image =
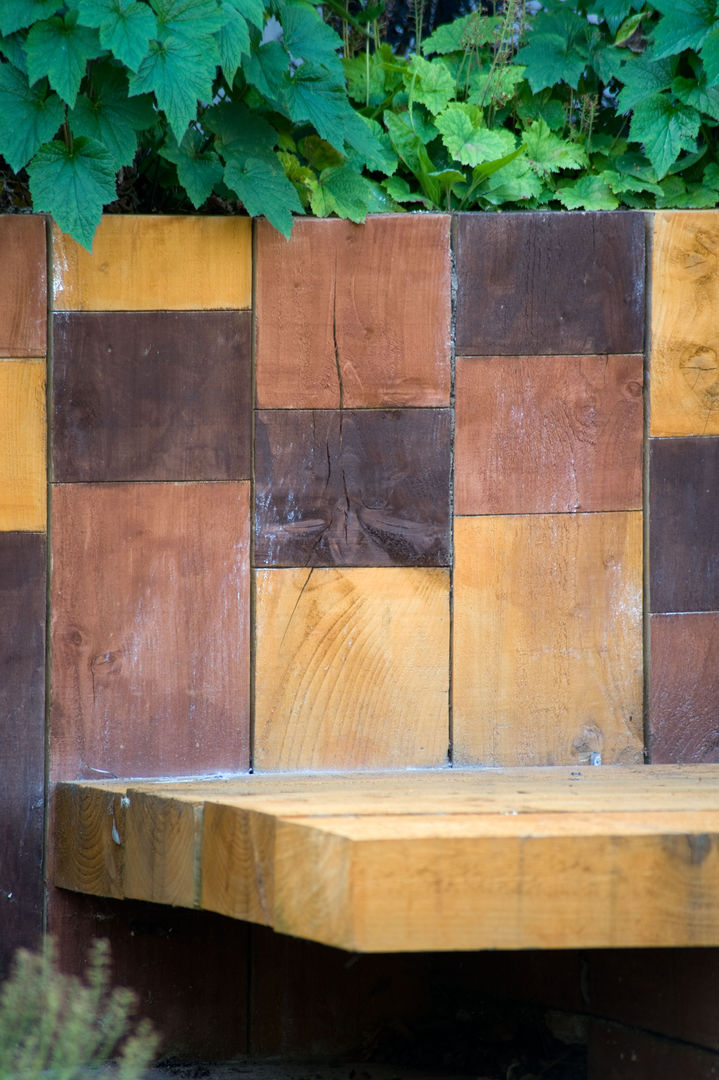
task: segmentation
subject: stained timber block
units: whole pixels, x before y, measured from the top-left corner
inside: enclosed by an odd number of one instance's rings
[[[29,360],[22,361],[2,360],[0,364],[0,531],[24,530],[33,531],[44,531],[46,524],[46,432],[45,362]]]
[[[252,227],[250,219],[241,217],[142,216],[108,215],[103,217],[93,242],[92,254],[57,228],[53,227],[53,269],[54,311],[197,310],[250,308],[252,292]]]
[[[521,765],[587,762],[593,752],[609,763],[632,763],[642,756],[642,514],[624,513],[456,518],[455,523],[453,678],[453,759],[460,764]]]
[[[651,657],[650,668],[649,719],[649,748],[652,762],[684,764],[719,761],[719,727],[717,709],[719,698],[719,612],[652,614],[650,622]]]
[[[0,219],[0,259],[3,270],[3,278],[0,290],[0,357],[43,357],[46,352],[47,324],[47,272],[45,219],[39,216],[19,215],[2,215]]]

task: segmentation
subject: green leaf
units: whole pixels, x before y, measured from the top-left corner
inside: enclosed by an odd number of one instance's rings
[[[149,42],[157,33],[157,22],[154,14],[148,6],[135,0],[79,0],[78,7],[80,16],[86,25],[97,28],[102,46],[112,52],[115,57],[133,71],[137,70],[147,53]]]
[[[588,175],[567,184],[560,184],[556,196],[567,209],[604,210],[615,210],[619,204],[607,183],[598,176]]]
[[[440,26],[422,42],[422,51],[425,56],[435,53],[444,54],[460,51],[482,45],[491,45],[502,20],[500,16],[485,16],[476,11],[468,15],[458,18],[447,24]]]
[[[648,180],[615,171],[607,168],[599,174],[601,178],[610,188],[615,195],[623,195],[629,192],[648,192],[654,194],[661,194],[662,190],[660,186]]]
[[[212,39],[201,39],[195,43],[176,37],[168,37],[163,42],[151,41],[149,55],[144,59],[138,72],[130,77],[129,86],[131,95],[154,91],[159,107],[165,112],[171,128],[177,139],[181,141],[188,124],[196,116],[198,100],[211,101],[214,72],[220,56],[207,45],[215,46]]]
[[[283,30],[283,45],[294,61],[301,60],[325,67],[338,83],[344,86],[344,70],[338,51],[342,46],[342,40],[330,26],[326,24],[313,8],[304,3],[287,3],[281,17],[281,23]]]
[[[51,16],[57,11],[60,5],[58,0],[2,0],[0,7],[0,34],[9,35],[20,29],[28,27],[33,23]]]
[[[101,218],[103,207],[116,198],[115,173],[110,155],[98,142],[83,138],[77,138],[70,149],[63,142],[55,141],[41,147],[28,166],[29,185],[35,211],[50,213],[60,228],[91,251],[93,237]]]
[[[707,86],[703,70],[697,79],[687,79],[679,76],[673,80],[671,87],[672,91],[680,101],[719,121],[719,86]]]
[[[703,65],[707,82],[709,85],[713,85],[719,81],[719,23],[708,33],[701,50],[700,55]]]
[[[498,206],[511,202],[522,203],[539,196],[542,190],[541,180],[531,168],[528,162],[518,157],[488,176],[477,189],[477,196],[483,204]],[[486,168],[480,164],[479,169]]]
[[[343,86],[339,86],[326,76],[323,68],[304,62],[292,76],[287,75],[285,81],[285,96],[290,117],[296,123],[310,123],[322,138],[341,149],[347,144],[371,167],[381,168],[383,154],[380,145],[363,118],[356,113],[349,103]]]
[[[158,31],[161,39],[167,35],[182,38],[192,43],[202,38],[206,38],[222,28],[228,19],[228,13],[219,6],[218,0],[151,0],[152,6],[157,14],[158,22]]]
[[[575,170],[588,167],[588,160],[583,147],[560,138],[552,132],[546,123],[540,119],[532,124],[523,134],[522,141],[526,149],[527,158],[538,173],[545,176],[563,169]]]
[[[54,17],[35,24],[29,31],[25,46],[27,57],[29,80],[31,84],[46,76],[52,87],[70,106],[74,106],[81,81],[85,74],[87,62],[98,55],[102,50],[97,30],[77,24],[77,12],[68,11],[64,18]]]
[[[63,103],[55,93],[48,93],[48,84],[45,78],[30,88],[27,77],[7,63],[0,66],[0,152],[15,173],[23,168],[43,143],[52,139],[63,122],[65,113]]]
[[[316,135],[311,135],[300,140],[298,148],[308,163],[318,172],[328,168],[342,166],[345,162],[344,155],[330,144]]]
[[[265,20],[265,5],[264,0],[222,0],[222,6],[225,11],[229,10],[233,10],[243,15],[247,22],[261,30],[263,29]]]
[[[625,20],[632,10],[643,6],[643,0],[597,0],[589,6],[589,11],[605,19],[612,34],[616,34],[621,24]]]
[[[421,138],[409,125],[407,113],[397,115],[387,110],[384,115],[384,120],[394,148],[399,157],[418,180],[424,193],[434,206],[438,206],[441,196],[441,187],[431,174],[436,170]]]
[[[179,146],[173,137],[169,138],[160,151],[162,156],[176,165],[178,178],[196,210],[209,198],[215,186],[223,179],[224,168],[216,153],[204,149],[206,139],[196,128],[189,128]]]
[[[270,223],[286,236],[290,235],[292,224],[292,212],[304,213],[295,187],[285,174],[281,164],[277,159],[247,157],[242,160],[232,160],[228,162],[225,171],[225,182],[237,195],[251,216],[265,216]]]
[[[643,10],[630,16],[623,21],[616,33],[614,44],[618,46],[626,42],[636,31],[640,27],[642,20],[648,15]]]
[[[349,97],[361,105],[368,104],[372,106],[376,106],[382,103],[386,97],[385,84],[385,75],[382,63],[375,52],[369,56],[369,63],[366,54],[343,60],[343,63]],[[369,77],[369,99],[368,96],[368,75]]]
[[[703,175],[703,185],[716,191],[719,192],[719,164],[713,162],[705,167]]]
[[[231,86],[243,56],[248,56],[250,52],[250,34],[248,24],[243,14],[234,8],[227,8],[227,23],[216,33],[216,38],[222,70],[229,85]]]
[[[390,197],[399,204],[411,202],[417,202],[423,204],[427,209],[431,209],[433,204],[421,193],[412,191],[405,178],[394,176],[382,181],[382,186]]]
[[[643,56],[629,59],[621,68],[618,76],[624,85],[618,96],[617,103],[619,112],[628,112],[641,102],[670,87],[674,74],[671,60],[653,61]]]
[[[248,83],[253,86],[270,102],[277,105],[280,111],[284,111],[284,78],[289,68],[289,57],[281,44],[277,41],[269,41],[253,50],[243,64],[243,74]]]
[[[410,100],[418,101],[426,106],[432,114],[437,115],[455,95],[456,91],[454,80],[441,60],[429,61],[416,55],[411,58],[408,70],[404,76],[404,81],[410,94]]]
[[[522,99],[518,106],[519,115],[524,123],[528,126],[531,120],[543,119],[551,130],[558,131],[564,128],[566,120],[566,114],[563,102],[557,98],[553,97],[550,90],[546,90],[537,95],[531,94],[523,95]]]
[[[12,66],[27,76],[27,59],[24,46],[27,34],[23,31],[4,37],[0,37],[0,54],[7,59]]]
[[[370,137],[373,141],[369,156],[362,147],[358,148],[352,147],[346,148],[347,162],[355,167],[360,172],[363,165],[368,164],[372,170],[380,172],[386,176],[393,174],[398,167],[398,158],[388,134],[377,121],[358,113],[361,120],[368,130]]]
[[[715,0],[652,0],[654,6],[662,13],[662,17],[655,26],[652,36],[652,54],[655,60],[680,53],[688,49],[698,50],[715,23]]]
[[[534,93],[552,86],[564,81],[576,90],[587,63],[587,56],[577,51],[569,51],[566,39],[556,34],[544,34],[531,37],[529,43],[517,52],[515,62],[526,66],[525,75]]]
[[[136,131],[150,127],[155,117],[152,100],[149,96],[129,98],[127,78],[121,68],[109,61],[105,61],[93,67],[92,76],[93,93],[91,97],[81,95],[69,117],[72,130],[75,135],[94,139],[104,145],[112,157],[115,170],[132,162],[137,148]]]
[[[630,126],[630,138],[643,144],[645,152],[661,180],[684,149],[695,150],[694,142],[700,127],[700,116],[694,109],[681,103],[676,104],[665,94],[656,94],[635,106]]]
[[[278,141],[278,133],[262,116],[249,110],[239,102],[222,102],[208,110],[203,116],[202,122],[204,127],[216,134],[215,147],[227,161],[231,157],[239,160],[244,156],[274,158],[273,149]]]
[[[525,67],[515,64],[502,67],[497,67],[486,69],[473,70],[469,79],[468,97],[469,101],[482,106],[494,105],[502,105],[513,98],[517,86],[525,79]],[[562,111],[562,124],[565,116]]]
[[[331,167],[323,170],[319,177],[317,186],[310,196],[310,205],[314,214],[321,217],[328,216],[333,213],[357,223],[364,222],[370,207],[375,201],[373,187],[370,181],[347,165]]]
[[[444,144],[453,158],[465,165],[474,166],[483,162],[496,159],[510,153],[516,145],[515,137],[509,131],[502,129],[489,129],[484,125],[482,113],[476,106],[460,103],[451,103],[434,121],[442,136]]]

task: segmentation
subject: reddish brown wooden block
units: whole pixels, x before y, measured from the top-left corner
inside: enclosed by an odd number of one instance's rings
[[[14,950],[19,947],[34,947],[42,930],[43,896],[44,764],[45,725],[45,603],[46,537],[34,533],[0,532],[0,722],[0,757],[2,776],[0,789],[0,977],[7,973]]]
[[[719,611],[719,437],[697,438],[650,439],[650,599],[652,612]]]
[[[45,220],[41,217],[22,215],[0,216],[0,262],[3,268],[3,278],[0,290],[0,356],[18,358],[44,356],[46,351],[47,295]]]
[[[51,772],[53,778],[181,774],[247,767],[249,737],[249,482],[221,484],[161,485],[57,485],[54,490],[53,513]]]
[[[642,490],[643,356],[624,356],[515,357],[461,358],[457,360],[456,391],[455,512],[462,515],[641,509]]]
[[[677,614],[656,614],[651,617],[650,740],[649,745],[652,763],[719,762],[719,612]]]
[[[256,504],[255,511],[255,557],[257,566],[416,566],[444,565],[449,562],[450,415],[448,410],[412,410],[380,411],[258,411],[255,439]]]
[[[455,246],[458,283],[456,341],[457,353],[469,355],[504,355],[640,353],[644,345],[644,225],[641,213],[533,213],[459,215],[455,220]]]
[[[54,316],[54,476],[57,481],[202,480],[242,479],[250,476],[251,389],[251,316],[249,312],[141,312],[63,313]]]
[[[449,217],[440,214],[422,217],[396,215],[370,218],[362,227],[334,219],[296,220],[289,243],[264,220],[257,224],[257,404],[264,408],[315,408],[449,405],[450,384],[450,284]]]

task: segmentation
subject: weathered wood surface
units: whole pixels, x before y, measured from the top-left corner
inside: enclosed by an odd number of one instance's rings
[[[35,946],[42,931],[43,906],[44,760],[45,732],[45,613],[46,537],[34,533],[0,532],[0,756],[2,779],[0,788],[0,979],[6,975],[15,948]]]
[[[455,508],[456,514],[509,514],[640,509],[642,504],[643,356],[510,357],[458,358],[456,381]]]
[[[650,622],[651,659],[650,666],[649,720],[649,748],[652,762],[678,763],[719,762],[719,612],[652,615]]]
[[[447,570],[421,568],[327,569],[259,570],[256,575],[256,638],[254,764],[260,770],[403,767],[437,765],[446,762],[449,737],[449,574]]]
[[[106,813],[108,798],[117,798],[117,784],[59,784],[56,796],[57,848],[67,855],[55,871],[55,884],[80,891],[98,887],[97,867],[107,865],[108,846],[120,847],[122,890],[126,896],[148,888],[158,903],[190,894],[177,886],[194,867],[194,905],[262,923],[286,933],[358,951],[391,951],[700,945],[719,944],[719,767],[699,766],[695,770],[609,767],[503,770],[452,770],[370,776],[257,777],[229,780],[208,799],[205,784],[126,784],[123,818]],[[163,844],[169,821],[179,815],[196,822],[182,843]],[[153,874],[141,880],[136,863],[147,865],[147,848],[153,849]],[[314,792],[311,805],[296,802],[299,780]],[[486,783],[496,800],[478,810]],[[411,810],[402,813],[402,801],[412,798]],[[388,799],[374,798],[383,787]]]
[[[650,433],[659,436],[695,436],[719,434],[719,326],[716,315],[719,305],[719,272],[716,265],[719,252],[719,212],[709,211],[661,211],[653,215],[650,387]]]
[[[650,439],[650,538],[649,542],[650,602],[652,612],[664,613],[719,610],[719,438]]]
[[[259,411],[255,421],[255,560],[257,566],[417,566],[448,565],[450,557],[450,410],[399,410]]]
[[[250,218],[238,217],[138,216],[106,215],[102,220],[94,239],[92,255],[57,228],[52,228],[54,311],[191,310],[250,308],[252,295],[252,224]]]
[[[45,365],[42,361],[30,360],[21,361],[1,360],[0,365],[0,531],[24,530],[43,531],[46,526],[46,420]]]
[[[53,503],[51,774],[55,778],[103,775],[166,775],[247,767],[249,747],[249,482],[217,484],[55,485]]]
[[[644,223],[642,214],[624,212],[604,213],[518,213],[457,215],[454,220],[457,279],[457,313],[456,348],[459,355],[508,355],[512,356],[641,353],[644,346]]]
[[[53,437],[54,479],[58,481],[169,481],[245,479],[250,476],[251,430],[251,316],[249,312],[73,312],[54,315],[54,426]]]
[[[629,513],[456,518],[453,647],[453,757],[458,764],[520,765],[586,762],[597,752],[606,763],[629,763],[642,758],[642,514]]]
[[[16,215],[1,215],[0,220],[0,260],[3,270],[3,280],[0,289],[0,357],[39,357],[45,355],[47,332],[47,276],[45,219],[38,216]]]
[[[422,406],[448,406],[450,393],[450,313],[451,295],[449,217],[445,215],[411,216],[370,217],[362,227],[337,219],[295,221],[289,243],[264,220],[257,224],[257,404],[262,408],[312,408]]]

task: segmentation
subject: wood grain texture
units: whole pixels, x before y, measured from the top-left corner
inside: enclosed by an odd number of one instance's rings
[[[450,548],[449,505],[451,435],[449,410],[409,410],[259,411],[255,429],[255,558],[257,566],[427,566],[448,564]]]
[[[52,229],[54,310],[116,311],[129,310],[198,310],[250,308],[252,293],[252,222],[242,217],[105,215],[96,233],[91,254],[57,228]]]
[[[651,615],[651,649],[649,715],[649,747],[652,761],[670,763],[719,762],[719,612]]]
[[[587,762],[597,752],[606,763],[639,761],[642,751],[642,515],[633,513],[460,518],[455,521],[454,632],[453,644],[454,760],[459,764],[519,765]]]
[[[249,483],[154,485],[56,485],[53,500],[53,560],[52,605],[53,691],[51,711],[51,774],[54,779],[86,775],[161,775],[245,768],[249,758]]]
[[[0,220],[0,259],[3,269],[3,283],[0,289],[0,357],[40,357],[46,354],[47,326],[47,291],[46,226],[45,219],[39,216],[17,215],[1,215]]]
[[[650,439],[650,533],[649,550],[651,611],[662,613],[719,610],[719,438],[702,438]]]
[[[412,216],[371,216],[362,227],[336,219],[296,220],[289,243],[264,220],[257,224],[257,404],[263,408],[313,408],[417,406],[448,406],[450,391],[450,266],[449,219],[446,215]]]
[[[448,740],[449,622],[449,572],[437,569],[386,568],[382,569],[317,569],[267,570],[256,573],[255,767],[261,770],[436,766],[446,761]]]
[[[462,515],[532,513],[642,509],[643,357],[611,356],[458,358],[456,380],[455,513]]]
[[[526,355],[623,354],[642,352],[644,337],[644,216],[632,213],[569,213],[535,212],[523,213],[456,215],[454,222],[458,289],[457,304],[456,348],[459,355]]]
[[[0,757],[2,776],[0,789],[0,979],[6,975],[15,948],[34,947],[42,931],[43,905],[43,876],[45,700],[45,611],[46,541],[42,535],[8,531],[0,534],[0,725]]]
[[[0,531],[24,530],[33,531],[44,531],[46,524],[46,425],[45,364],[41,361],[8,361],[0,361]]]
[[[251,407],[251,317],[249,312],[72,312],[54,316],[54,418],[53,441],[54,479],[61,482],[230,480],[250,477]]]
[[[666,436],[699,436],[719,433],[719,326],[715,315],[719,304],[719,210],[702,211],[660,211],[653,215],[650,387],[650,434]]]

